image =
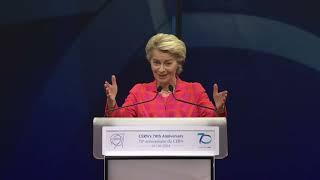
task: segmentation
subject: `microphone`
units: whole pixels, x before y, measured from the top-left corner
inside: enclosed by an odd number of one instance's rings
[[[113,109],[106,111],[109,113],[120,109],[129,107],[141,104],[150,102],[154,100],[155,100],[159,93],[160,91],[161,93],[162,87],[160,86],[157,87],[157,92],[156,94],[152,99],[136,103],[129,105],[124,106]]]
[[[214,108],[209,107],[198,104],[197,104],[183,100],[176,98],[174,94],[174,90],[173,92],[174,89],[172,85],[170,85],[168,86],[169,90],[170,91],[171,91],[173,96],[175,100],[185,103],[199,107],[209,109],[215,111],[217,110]]]

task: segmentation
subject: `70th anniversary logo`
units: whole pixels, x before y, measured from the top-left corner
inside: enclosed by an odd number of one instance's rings
[[[210,144],[212,142],[212,138],[211,135],[203,133],[199,133],[196,135],[200,136],[199,139],[199,144]]]

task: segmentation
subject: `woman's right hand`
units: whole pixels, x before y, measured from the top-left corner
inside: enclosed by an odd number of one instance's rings
[[[105,94],[106,92],[108,106],[111,108],[115,106],[116,102],[115,98],[116,98],[117,93],[118,89],[115,75],[112,75],[111,81],[111,85],[108,81],[105,81],[104,88],[105,86]]]

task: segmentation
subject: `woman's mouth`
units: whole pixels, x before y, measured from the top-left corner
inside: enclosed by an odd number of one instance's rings
[[[167,76],[168,75],[158,75],[160,79],[165,79]]]

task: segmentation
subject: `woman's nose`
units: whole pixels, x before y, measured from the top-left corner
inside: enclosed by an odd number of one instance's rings
[[[162,64],[159,69],[160,73],[161,72],[165,71],[164,65]]]

